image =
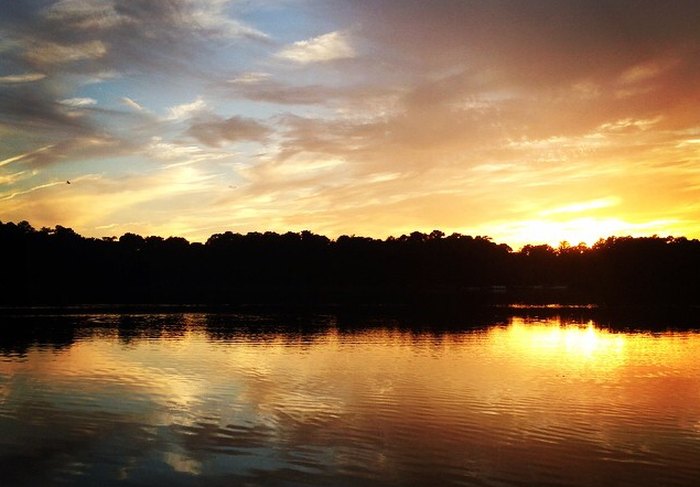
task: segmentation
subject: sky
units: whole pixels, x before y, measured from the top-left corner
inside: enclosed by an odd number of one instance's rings
[[[610,235],[670,235],[700,238],[700,5],[695,1],[470,0],[0,0],[0,222],[28,220],[34,227],[64,225],[86,236],[177,235],[198,242],[223,231],[311,231],[334,238],[347,233],[379,238],[435,229],[489,237],[517,248],[527,243],[591,242]]]

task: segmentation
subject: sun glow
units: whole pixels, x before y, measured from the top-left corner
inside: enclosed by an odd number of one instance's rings
[[[561,221],[545,219],[535,219],[503,224],[491,233],[495,240],[508,242],[516,245],[537,244],[548,244],[556,248],[563,240],[572,244],[584,243],[590,246],[602,238],[606,238],[610,236],[635,236],[666,235],[673,234],[677,223],[672,220],[659,220],[642,223],[634,223],[617,218],[609,217],[582,217],[574,219]]]
[[[608,36],[609,20],[619,16],[617,5],[583,7],[575,2],[508,2],[494,10],[490,2],[433,1],[429,10],[420,2],[352,2],[352,9],[331,1],[321,14],[312,2],[281,2],[272,10],[263,2],[247,2],[243,13],[233,0],[153,2],[149,11],[111,8],[113,2],[47,0],[40,2],[13,2],[13,16],[0,18],[0,54],[12,60],[0,73],[0,221],[29,221],[35,228],[64,226],[94,238],[136,233],[204,242],[214,233],[310,230],[334,239],[345,234],[379,238],[432,230],[490,237],[515,249],[528,244],[591,243],[610,236],[700,236],[700,119],[696,108],[700,93],[700,62],[697,33],[687,21],[698,16],[697,2],[679,2],[662,17],[650,6],[636,9],[625,36]],[[544,9],[553,28],[540,28]]]

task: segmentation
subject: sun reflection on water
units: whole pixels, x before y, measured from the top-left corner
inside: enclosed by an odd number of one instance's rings
[[[629,349],[629,336],[623,333],[615,333],[605,329],[598,328],[591,322],[584,324],[564,324],[556,322],[528,322],[516,317],[508,327],[491,329],[489,336],[493,346],[509,350],[509,358],[523,365],[546,362],[553,368],[572,370],[584,368],[590,371],[611,372],[625,365]]]
[[[204,321],[192,318],[176,330],[147,330],[126,341],[117,329],[88,335],[60,350],[37,346],[28,347],[25,359],[0,362],[0,421],[12,421],[30,429],[40,423],[42,436],[55,429],[61,438],[74,434],[99,450],[113,448],[124,479],[137,481],[148,469],[159,468],[180,479],[211,478],[226,474],[252,480],[258,471],[282,476],[296,468],[328,474],[320,485],[339,472],[360,471],[377,480],[400,474],[403,465],[411,464],[431,478],[440,464],[460,476],[472,474],[474,468],[513,475],[504,485],[517,485],[523,471],[532,472],[533,485],[553,472],[576,479],[629,474],[629,465],[637,465],[633,478],[644,481],[649,474],[639,465],[664,464],[646,485],[665,485],[665,472],[684,467],[686,479],[697,472],[686,467],[697,457],[700,389],[700,333],[685,331],[621,331],[599,327],[593,322],[568,322],[560,318],[513,317],[508,324],[446,331],[388,326],[344,329],[333,326],[306,333],[290,330],[201,326]],[[118,433],[92,437],[94,431],[108,431],[118,421]],[[137,454],[119,446],[124,444],[139,444]],[[466,450],[475,460],[464,461]]]

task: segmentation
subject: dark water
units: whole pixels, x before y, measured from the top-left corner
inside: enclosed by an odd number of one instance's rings
[[[599,328],[592,322],[563,322],[559,318],[535,319],[513,318],[474,329],[469,322],[438,331],[379,320],[358,328],[341,327],[332,315],[297,319],[205,314],[83,315],[4,318],[0,352],[0,485],[359,485],[454,485],[691,486],[700,483],[700,334],[696,331],[615,331]]]

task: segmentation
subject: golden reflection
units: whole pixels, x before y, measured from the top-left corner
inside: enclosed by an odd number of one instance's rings
[[[512,356],[538,361],[550,360],[568,368],[575,367],[595,367],[600,369],[609,370],[616,368],[624,364],[627,340],[627,335],[620,333],[613,333],[607,330],[596,328],[591,321],[586,325],[570,325],[566,326],[556,323],[527,323],[523,320],[516,318],[507,329],[494,329],[493,333],[496,343],[500,346],[504,344],[517,350]]]
[[[202,471],[202,463],[199,461],[188,457],[182,453],[174,452],[164,452],[163,457],[164,462],[172,467],[173,470],[177,472],[186,473],[193,475],[201,475]]]
[[[536,321],[515,317],[507,326],[446,331],[384,327],[348,330],[330,327],[315,333],[254,332],[236,328],[216,330],[191,324],[153,339],[151,332],[128,341],[116,331],[86,337],[63,349],[30,346],[24,360],[0,360],[0,411],[20,411],[35,400],[35,411],[69,417],[67,437],[82,416],[92,429],[102,417],[136,424],[149,455],[174,474],[195,476],[240,469],[244,461],[261,459],[273,468],[289,468],[289,452],[307,455],[322,451],[321,466],[339,470],[361,468],[386,478],[401,471],[420,445],[419,457],[457,469],[471,469],[475,463],[464,464],[467,451],[481,463],[500,471],[526,472],[540,461],[543,469],[563,468],[577,476],[588,475],[600,451],[626,469],[622,462],[678,458],[683,465],[696,457],[700,428],[700,363],[700,334],[693,332],[616,332],[596,327],[593,322],[570,324],[558,319]],[[138,469],[124,461],[123,476],[138,475]]]
[[[202,416],[223,426],[248,420],[280,432],[305,425],[329,427],[350,414],[357,427],[373,427],[375,417],[363,413],[383,409],[390,428],[419,428],[426,405],[431,405],[432,420],[440,427],[465,421],[474,414],[484,428],[492,423],[483,416],[493,415],[494,427],[509,417],[520,432],[570,423],[567,411],[589,411],[595,435],[606,440],[614,433],[599,412],[629,408],[651,411],[687,411],[676,418],[693,431],[700,422],[692,412],[700,397],[697,380],[700,375],[696,357],[700,356],[700,335],[693,333],[629,333],[597,328],[594,323],[566,324],[559,320],[533,321],[515,317],[508,326],[448,333],[381,328],[343,332],[332,328],[311,337],[272,332],[266,335],[238,333],[217,341],[204,329],[193,328],[171,339],[135,340],[126,345],[115,334],[89,338],[59,352],[31,349],[27,361],[0,361],[0,374],[6,377],[28,375],[47,384],[60,384],[60,390],[75,390],[98,397],[131,397],[148,401],[153,408],[151,423],[195,426]],[[176,469],[195,471],[197,466],[174,456],[165,460]],[[0,383],[0,403],[9,392],[11,381]],[[601,387],[615,390],[615,396],[601,395]],[[402,416],[391,416],[400,409]]]

